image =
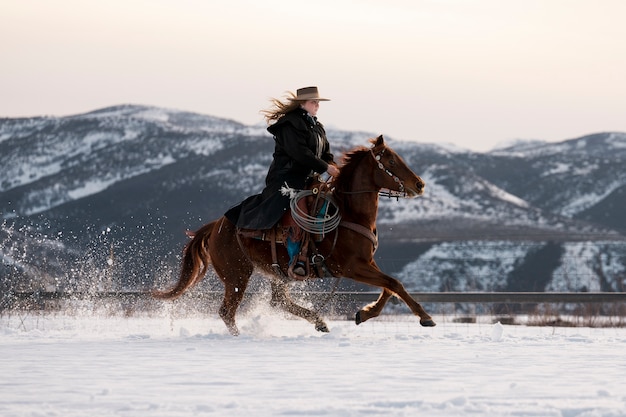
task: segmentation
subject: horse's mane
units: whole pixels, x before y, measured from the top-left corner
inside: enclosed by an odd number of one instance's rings
[[[359,146],[344,154],[342,160],[342,164],[339,176],[333,180],[333,185],[335,189],[333,196],[339,208],[340,212],[344,213],[350,210],[349,203],[350,199],[346,198],[349,192],[353,190],[350,189],[354,173],[360,162],[367,156],[370,151],[370,148]]]

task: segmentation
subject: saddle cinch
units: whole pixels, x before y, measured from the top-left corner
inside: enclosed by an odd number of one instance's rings
[[[320,242],[334,231],[331,253],[335,246],[337,238],[337,228],[341,220],[338,208],[332,197],[332,190],[323,190],[325,183],[310,189],[297,192],[291,189],[286,190],[291,193],[290,212],[293,221],[301,229],[300,250],[290,265],[283,269],[278,261],[277,244],[287,245],[287,239],[291,231],[291,226],[279,222],[273,229],[265,230],[237,229],[237,238],[243,250],[243,246],[240,237],[253,238],[270,242],[272,259],[272,267],[277,276],[283,279],[305,280],[311,278],[323,278],[331,275],[327,270],[324,262],[325,258],[319,251],[316,244]],[[294,274],[290,266],[297,262],[304,266],[306,273],[302,275]]]

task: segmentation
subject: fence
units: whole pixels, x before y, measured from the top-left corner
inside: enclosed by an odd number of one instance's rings
[[[411,296],[420,302],[441,303],[603,303],[626,302],[626,292],[409,292]],[[34,291],[32,292],[11,292],[4,294],[2,298],[9,297],[18,300],[38,299],[47,300],[80,299],[131,298],[142,299],[151,297],[150,293],[133,291],[93,292],[68,292],[46,291]],[[344,291],[330,292],[318,292],[314,291],[305,293],[314,296],[331,296],[335,298],[366,302],[376,301],[381,292],[348,292]],[[216,297],[221,298],[223,293],[218,291],[201,292],[203,296]],[[257,294],[254,292],[248,292],[251,296]]]
[[[456,322],[475,322],[479,317],[508,324],[603,327],[626,327],[626,292],[442,292],[438,293],[420,292],[410,292],[413,298],[424,305],[428,313],[447,317]],[[132,316],[136,314],[149,314],[165,310],[172,317],[182,317],[197,314],[203,315],[215,313],[220,305],[223,293],[219,291],[191,291],[173,303],[156,300],[147,292],[40,292],[11,292],[3,294],[0,300],[0,314],[23,314],[27,312],[60,312],[79,315],[87,314]],[[355,313],[367,303],[375,301],[381,292],[312,292],[292,292],[294,300],[329,316],[353,321]],[[242,312],[257,305],[268,305],[261,298],[270,298],[267,293],[247,292],[241,307]],[[408,309],[393,297],[384,316],[410,313]]]

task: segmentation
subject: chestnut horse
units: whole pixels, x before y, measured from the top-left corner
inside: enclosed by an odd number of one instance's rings
[[[382,272],[373,259],[377,244],[376,223],[379,192],[385,190],[410,198],[422,195],[425,184],[384,141],[383,136],[371,140],[372,148],[360,147],[346,154],[339,175],[332,181],[333,195],[341,216],[341,222],[335,232],[328,233],[317,245],[319,253],[323,254],[327,271],[334,277],[346,277],[365,284],[382,288],[382,292],[377,301],[366,306],[356,313],[355,322],[359,324],[380,314],[387,301],[393,296],[400,298],[420,320],[421,326],[435,326],[435,322],[409,294],[398,280]],[[270,280],[272,306],[279,307],[314,324],[317,330],[327,332],[328,327],[319,315],[294,303],[289,297],[285,280],[278,277],[272,267],[273,257],[277,257],[279,265],[288,265],[288,254],[282,247],[272,255],[271,243],[253,237],[237,236],[238,231],[230,221],[223,217],[205,225],[192,234],[192,240],[185,246],[179,282],[172,288],[166,291],[155,291],[153,296],[163,299],[175,299],[203,278],[211,262],[226,291],[218,313],[233,336],[239,334],[235,319],[236,311],[242,300],[254,268],[260,269]]]

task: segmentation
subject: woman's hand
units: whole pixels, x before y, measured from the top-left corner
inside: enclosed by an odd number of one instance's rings
[[[337,177],[341,171],[334,165],[329,164],[326,172],[331,176],[333,177]]]

